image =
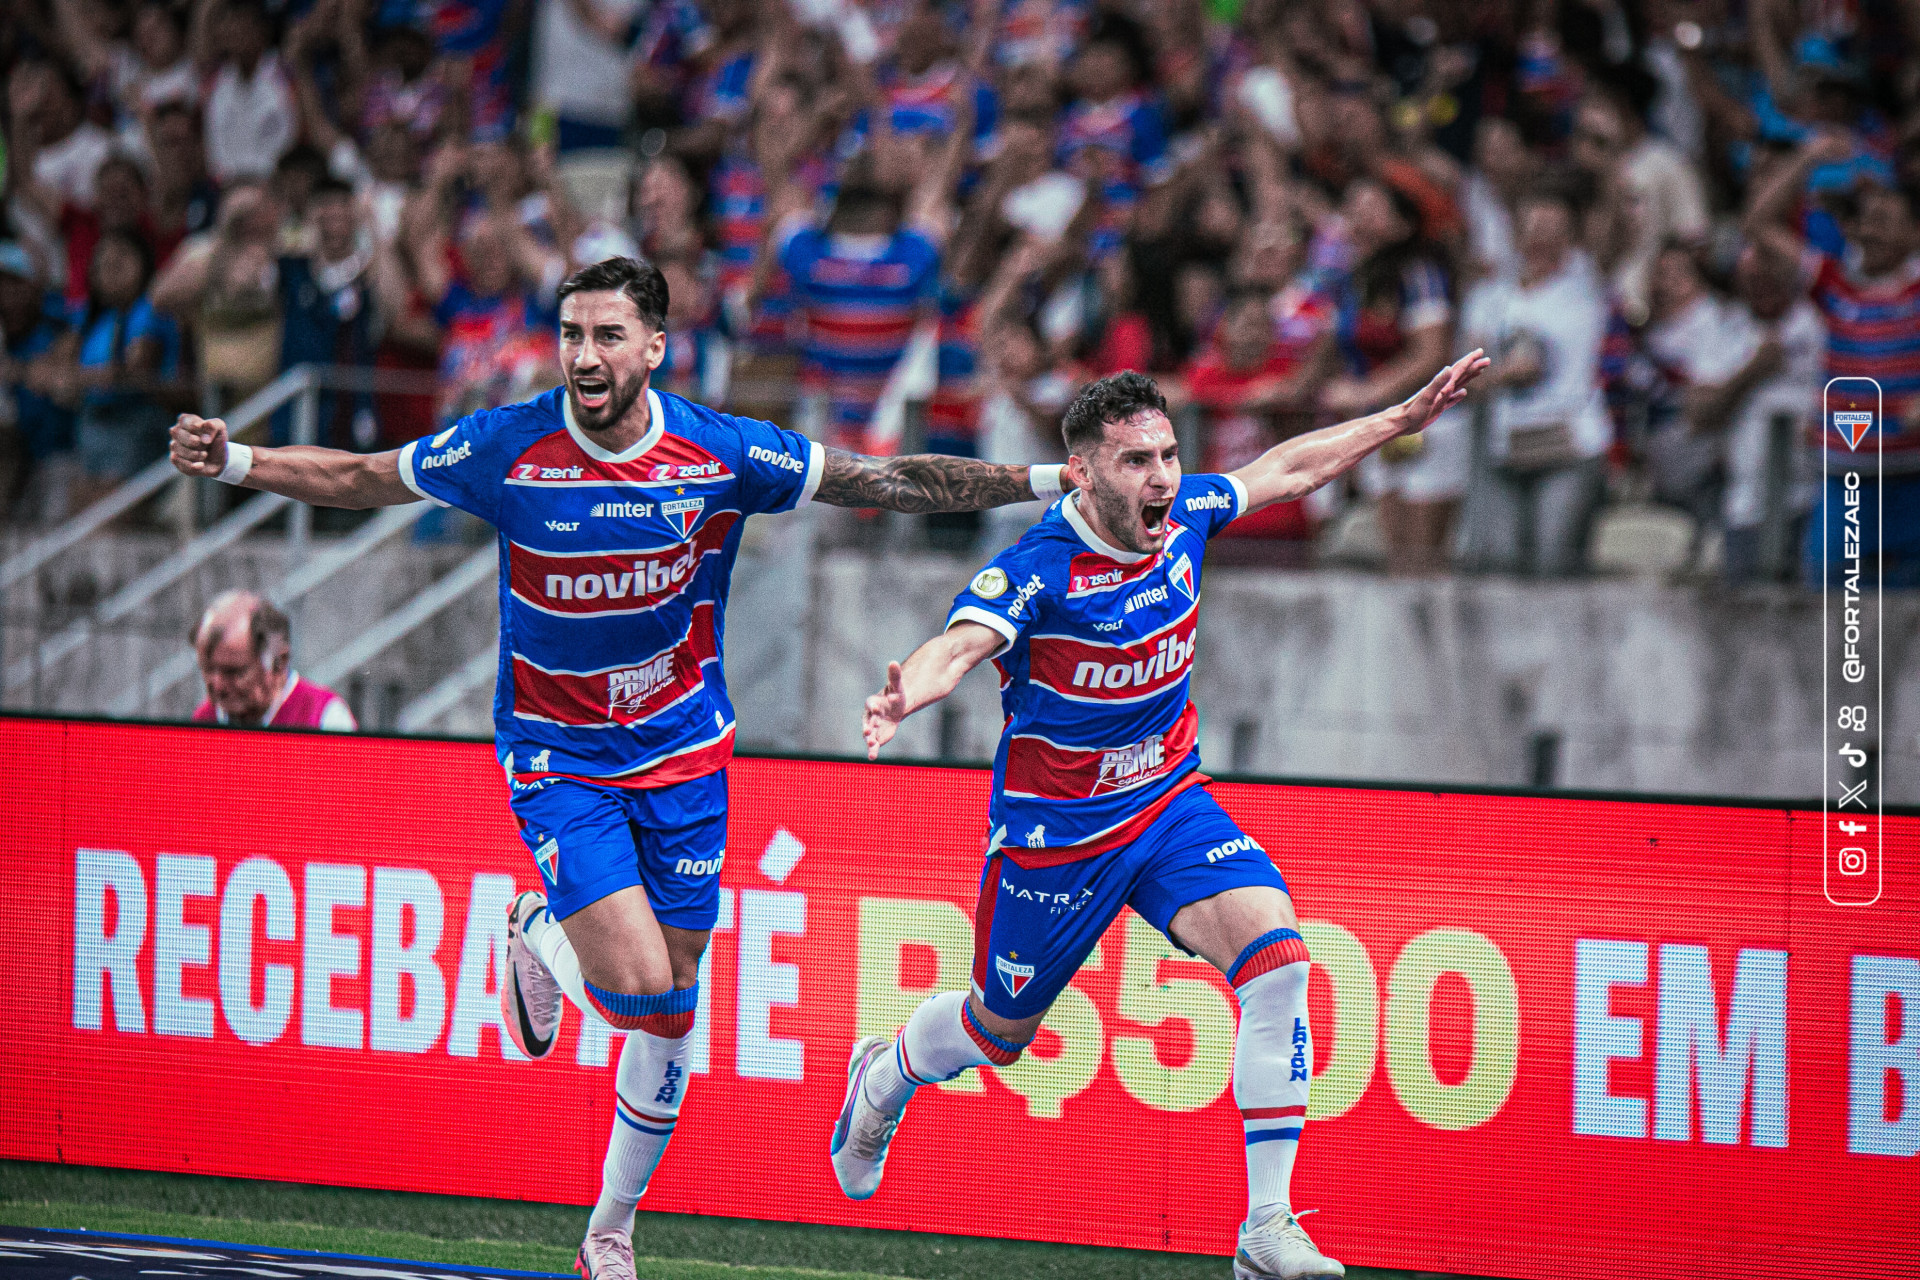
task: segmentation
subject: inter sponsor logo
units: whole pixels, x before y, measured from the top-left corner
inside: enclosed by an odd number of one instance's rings
[[[589,512],[590,518],[649,518],[653,513],[655,504],[643,502],[607,502],[595,504]]]
[[[1169,597],[1169,589],[1163,585],[1157,585],[1138,592],[1128,598],[1125,605],[1125,612],[1130,613],[1139,608],[1167,601]]]
[[[747,455],[751,459],[767,463],[776,467],[798,473],[805,471],[805,464],[790,455],[780,451],[771,450],[757,445],[748,447]]]
[[[418,466],[423,470],[453,466],[472,455],[472,441],[464,441],[444,454],[432,455],[420,460]]]
[[[638,712],[648,697],[673,679],[675,674],[674,651],[670,650],[641,665],[612,672],[608,674],[609,719],[623,713],[631,714]]]

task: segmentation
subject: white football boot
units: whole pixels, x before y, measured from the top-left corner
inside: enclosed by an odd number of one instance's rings
[[[515,1044],[528,1058],[538,1059],[552,1052],[562,1012],[563,992],[557,980],[526,940],[525,925],[538,912],[547,911],[547,899],[537,891],[526,891],[517,896],[508,907],[507,971],[500,985],[501,1022]]]
[[[833,1135],[830,1151],[835,1175],[844,1194],[855,1201],[870,1198],[878,1190],[890,1143],[901,1115],[884,1113],[869,1101],[863,1089],[868,1070],[878,1055],[895,1051],[892,1038],[871,1035],[855,1042],[849,1057],[847,1088]]]
[[[1242,1224],[1233,1265],[1233,1280],[1336,1280],[1347,1275],[1343,1264],[1322,1254],[1291,1210],[1283,1208],[1270,1214],[1257,1224]]]
[[[588,1232],[576,1258],[575,1270],[580,1280],[637,1280],[630,1233],[600,1228]]]

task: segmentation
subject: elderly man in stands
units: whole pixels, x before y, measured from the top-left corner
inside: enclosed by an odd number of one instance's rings
[[[314,728],[342,732],[356,731],[357,723],[345,701],[332,691],[302,678],[290,668],[290,624],[286,615],[253,592],[230,591],[213,600],[190,635],[209,696],[193,713],[193,721],[256,727]]]

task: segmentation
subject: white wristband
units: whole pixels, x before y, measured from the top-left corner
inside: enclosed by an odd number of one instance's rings
[[[239,485],[250,472],[253,460],[253,451],[251,447],[244,444],[229,442],[227,448],[228,456],[225,466],[216,478],[219,482],[231,485]]]
[[[1063,466],[1059,464],[1042,464],[1029,466],[1029,483],[1037,499],[1048,500],[1059,497],[1064,491],[1062,482]]]

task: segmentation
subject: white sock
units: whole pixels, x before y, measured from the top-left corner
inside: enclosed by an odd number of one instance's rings
[[[589,1221],[589,1230],[616,1230],[631,1233],[636,1202],[641,1197],[672,1135],[688,1083],[690,1034],[669,1040],[636,1031],[627,1034],[616,1073],[616,1113],[604,1165],[601,1194]]]
[[[1235,987],[1242,1009],[1234,1053],[1233,1092],[1244,1121],[1248,1178],[1248,1223],[1256,1223],[1277,1210],[1290,1209],[1290,1181],[1307,1107],[1313,1058],[1307,1000],[1310,966],[1301,945],[1301,958],[1243,980]]]
[[[923,1001],[896,1038],[894,1052],[880,1057],[869,1070],[864,1085],[867,1101],[884,1113],[899,1114],[917,1087],[955,1078],[966,1069],[988,1064],[1006,1065],[1017,1059],[1022,1047],[1000,1039],[977,1024],[970,1014],[967,992],[946,992]]]
[[[587,994],[585,983],[572,945],[559,921],[548,911],[543,910],[535,913],[524,925],[524,934],[528,943],[553,975],[573,1004],[589,1019],[605,1021]]]

